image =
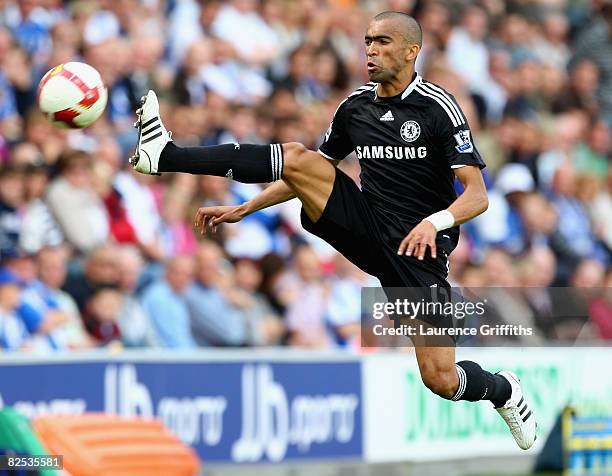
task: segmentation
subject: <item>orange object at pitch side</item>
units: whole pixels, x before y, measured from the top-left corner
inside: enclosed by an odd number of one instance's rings
[[[138,418],[129,418],[99,413],[90,413],[77,416],[46,416],[37,418],[32,422],[35,431],[50,454],[62,455],[64,468],[73,476],[194,476],[198,474],[200,467],[197,455],[191,448],[184,444],[158,420]]]

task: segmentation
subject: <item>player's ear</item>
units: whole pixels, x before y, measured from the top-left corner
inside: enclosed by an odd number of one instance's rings
[[[407,62],[411,62],[415,61],[421,49],[419,45],[415,43],[416,44],[409,44],[407,48],[406,49],[406,60]]]

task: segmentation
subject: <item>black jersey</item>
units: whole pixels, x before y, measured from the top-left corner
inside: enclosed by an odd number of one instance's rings
[[[447,208],[456,198],[453,168],[469,165],[485,166],[473,143],[467,122],[454,97],[438,86],[423,79],[416,73],[414,80],[402,93],[394,97],[378,97],[376,93],[377,83],[369,83],[359,88],[340,104],[318,152],[331,160],[341,160],[354,151],[360,161],[362,191],[380,218],[380,222],[395,239],[401,239],[420,221],[431,214]],[[452,243],[450,250],[456,245],[458,238],[458,226],[442,232]]]

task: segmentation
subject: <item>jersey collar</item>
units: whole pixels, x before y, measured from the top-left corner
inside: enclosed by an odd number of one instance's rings
[[[405,99],[416,87],[416,86],[422,82],[422,79],[420,75],[416,72],[415,73],[415,77],[414,79],[408,86],[404,91],[401,96],[401,99]]]
[[[422,82],[422,77],[416,72],[413,80],[401,94],[393,97],[395,98],[399,98],[403,100],[416,88],[416,86]],[[377,92],[377,88],[378,87],[374,88],[375,96],[375,100],[384,99],[392,99],[390,98],[379,98]]]

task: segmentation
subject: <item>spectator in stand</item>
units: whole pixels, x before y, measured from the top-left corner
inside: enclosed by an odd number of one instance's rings
[[[471,225],[477,246],[500,246],[514,254],[518,254],[525,249],[526,244],[521,222],[517,208],[522,197],[527,193],[533,191],[535,184],[532,176],[526,166],[522,164],[507,164],[499,172],[493,189],[489,191],[489,207],[487,211],[475,219]]]
[[[26,277],[22,274],[22,303],[36,312],[38,316],[37,323],[30,326],[30,332],[40,334],[46,334],[48,345],[55,350],[65,350],[70,348],[74,330],[72,320],[72,316],[63,309],[59,302],[55,297],[54,291],[38,278],[38,263],[31,258],[28,257],[33,269],[33,276]]]
[[[16,92],[4,71],[0,71],[0,130],[4,142],[5,138],[10,139],[15,139],[19,135],[18,131],[21,124],[21,120],[17,106]],[[0,31],[0,45],[4,58],[2,58],[4,64],[7,54],[13,48],[12,39],[9,32],[2,28]]]
[[[288,307],[286,320],[289,333],[289,341],[290,345],[301,347],[326,348],[331,347],[332,341],[327,329],[328,324],[327,317],[329,298],[331,289],[330,284],[323,275],[321,262],[312,248],[303,244],[296,252],[295,257],[294,272],[286,277],[283,286],[292,288],[293,296]],[[307,307],[303,303],[308,303]]]
[[[119,273],[117,286],[122,295],[122,306],[118,322],[122,343],[127,347],[151,347],[156,345],[158,340],[154,327],[147,313],[137,296],[137,291],[142,273],[144,264],[143,258],[138,248],[128,245],[122,245],[117,249]]]
[[[277,313],[284,316],[288,305],[293,298],[293,291],[285,292],[283,284],[287,270],[287,264],[283,258],[273,253],[270,253],[260,258],[259,263],[262,274],[262,280],[259,291],[266,299]]]
[[[255,341],[255,334],[249,327],[245,313],[233,302],[226,284],[232,284],[233,277],[229,276],[233,271],[231,264],[224,258],[222,249],[214,242],[202,242],[196,253],[196,280],[187,291],[186,297],[191,319],[191,325],[193,336],[199,346],[245,346]]]
[[[158,204],[153,190],[151,177],[136,173],[132,169],[125,171],[121,171],[116,175],[114,186],[121,196],[126,210],[128,220],[134,229],[139,244],[144,254],[148,257],[158,261],[164,259],[164,254],[161,244],[161,219]]]
[[[424,4],[421,12],[419,18],[423,31],[424,39],[423,44],[424,48],[417,61],[417,70],[424,70],[429,62],[434,58],[440,55],[444,50],[452,30],[451,19],[451,13],[448,7],[440,1],[432,1]]]
[[[605,268],[599,261],[586,259],[579,263],[569,281],[572,290],[559,296],[556,303],[561,309],[556,318],[555,327],[555,338],[571,342],[578,340],[590,340],[597,336],[596,326],[588,320],[590,304],[595,301],[601,290],[605,276]]]
[[[610,168],[608,157],[610,153],[612,141],[611,138],[610,126],[603,120],[596,119],[591,121],[585,134],[587,139],[578,145],[576,149],[573,162],[579,174],[590,175],[602,179],[606,179]]]
[[[117,286],[119,279],[119,270],[117,249],[111,245],[104,245],[92,251],[87,258],[83,269],[79,269],[77,264],[75,271],[69,274],[63,288],[76,302],[81,312],[84,310],[86,302],[96,289],[101,286]]]
[[[192,259],[184,255],[178,255],[170,260],[166,266],[165,275],[145,289],[141,298],[142,306],[147,313],[153,326],[154,331],[158,338],[160,346],[168,348],[181,349],[191,349],[197,346],[191,331],[191,321],[185,293],[192,284],[194,267]]]
[[[473,92],[484,94],[490,81],[489,74],[489,51],[484,42],[486,36],[488,32],[488,15],[483,7],[467,4],[462,13],[460,24],[451,31],[446,48],[446,60],[449,66],[465,80],[471,87]]]
[[[252,104],[259,102],[271,92],[270,84],[256,68],[250,68],[235,61],[236,52],[228,42],[222,39],[213,39],[211,45],[212,61],[200,69],[200,77],[205,88],[227,100],[237,103]]]
[[[580,262],[572,276],[570,282],[571,286],[577,288],[600,288],[604,283],[606,268],[598,260],[586,259]]]
[[[518,288],[520,284],[520,277],[518,268],[513,262],[510,255],[502,249],[490,249],[486,256],[483,264],[486,272],[488,289],[486,293],[487,305],[494,309],[501,324],[521,325],[526,328],[530,328],[534,330],[533,336],[516,336],[515,340],[528,344],[540,344],[544,338],[537,329],[534,312],[530,308],[528,302],[521,294]]]
[[[7,254],[14,254],[18,247],[22,224],[20,209],[23,204],[24,196],[24,179],[22,171],[12,166],[0,168],[0,259]]]
[[[101,198],[91,189],[92,181],[90,157],[82,152],[68,152],[61,157],[58,163],[59,174],[50,184],[47,196],[47,201],[53,214],[56,218],[67,240],[81,253],[87,253],[106,242],[109,237],[109,222],[107,213]]]
[[[328,324],[329,331],[335,344],[339,347],[347,347],[359,345],[358,340],[361,334],[361,287],[373,287],[380,286],[379,282],[362,271],[341,254],[337,253],[334,258],[334,273],[336,277],[331,280],[326,320]]]
[[[25,325],[31,337],[30,340],[31,348],[37,351],[42,352],[53,350],[61,350],[66,347],[65,340],[61,328],[68,322],[68,317],[59,307],[46,288],[46,286],[37,279],[37,267],[33,257],[18,249],[15,254],[9,257],[5,257],[3,264],[18,279],[21,288],[20,297],[20,306],[15,310]]]
[[[537,168],[536,172],[538,179],[538,184],[541,189],[549,193],[552,186],[553,177],[558,167],[565,164],[573,165],[574,155],[578,148],[582,140],[587,126],[584,115],[578,112],[574,111],[569,113],[561,115],[556,118],[548,139],[548,143],[545,145],[544,150],[537,159]]]
[[[576,197],[577,187],[575,168],[568,163],[557,168],[553,179],[552,188],[553,192],[552,200],[558,215],[563,218],[558,222],[559,232],[576,255],[584,259],[590,258],[599,260],[605,263],[609,260],[605,251],[597,241],[593,233],[592,226],[587,213],[583,206]]]
[[[552,112],[557,114],[576,110],[582,110],[587,112],[592,116],[596,116],[599,111],[599,104],[597,98],[597,93],[600,73],[597,65],[592,61],[588,59],[580,59],[571,67],[569,80],[567,84],[554,100],[552,106]]]
[[[612,11],[612,4],[606,1],[599,4],[599,12],[594,17],[592,22],[579,36],[575,42],[574,61],[586,58],[594,62],[601,72],[601,77],[598,92],[598,97],[601,102],[601,108],[605,118],[608,123],[612,123]]]
[[[267,64],[276,56],[279,46],[276,34],[259,14],[257,10],[257,2],[253,0],[231,0],[222,6],[211,26],[214,35],[231,43],[241,63],[254,67]]]
[[[542,246],[532,248],[521,262],[519,268],[523,295],[526,302],[535,315],[537,326],[547,338],[555,338],[554,327],[556,323],[555,317],[560,310],[557,306],[557,300],[558,296],[555,289],[550,289],[555,280],[556,260],[554,253],[549,248]]]
[[[120,291],[114,287],[110,286],[103,286],[98,288],[91,294],[86,302],[83,317],[86,329],[100,346],[120,346],[122,336],[119,324],[119,320],[123,304],[122,301],[123,297]]]
[[[105,136],[100,139],[96,147],[95,158],[92,169],[93,175],[93,187],[98,195],[102,198],[108,215],[111,240],[123,244],[140,245],[134,226],[128,216],[126,200],[114,184],[117,176],[121,169],[122,160],[120,146],[114,138]]]
[[[19,350],[23,349],[27,346],[29,334],[24,324],[16,312],[20,302],[20,290],[18,278],[12,273],[6,269],[0,268],[0,350]]]
[[[64,236],[58,224],[44,200],[44,196],[47,190],[49,170],[41,157],[37,157],[34,162],[27,163],[25,170],[25,181],[26,201],[19,244],[22,249],[29,253],[35,253],[46,246],[60,246],[64,241]],[[31,146],[38,155],[39,153],[33,145],[27,143],[23,145]]]
[[[202,68],[208,64],[212,55],[211,46],[211,42],[207,40],[199,40],[194,42],[188,47],[184,61],[176,73],[172,87],[172,92],[176,102],[182,105],[193,105],[202,104],[206,98],[207,88],[205,87],[201,73]]]
[[[459,279],[458,278],[458,283],[465,287],[471,292],[470,288],[477,290],[480,288],[484,288],[488,285],[487,272],[486,270],[479,266],[468,264],[463,269]]]
[[[231,294],[235,296],[234,300],[238,303],[246,318],[254,336],[254,345],[275,345],[279,343],[285,331],[281,318],[272,308],[264,296],[257,291],[261,287],[263,275],[257,262],[247,258],[240,258],[235,262],[234,283],[230,290]]]
[[[282,90],[290,91],[300,103],[305,104],[313,101],[315,93],[314,90],[313,67],[314,57],[312,49],[306,46],[302,46],[293,51],[289,57],[289,67],[286,77],[279,81],[277,87]]]
[[[567,42],[570,24],[567,17],[558,11],[552,10],[544,13],[539,26],[541,29],[534,43],[533,50],[539,61],[544,64],[548,64],[558,70],[564,70],[566,67],[571,55]]]
[[[594,233],[610,253],[612,249],[612,223],[609,219],[612,214],[612,196],[607,191],[610,181],[612,181],[612,169],[609,170],[608,175],[603,181],[591,175],[584,175],[579,178],[577,196],[584,205],[589,215],[593,228]]]
[[[192,254],[197,247],[197,243],[192,223],[188,216],[188,207],[190,198],[189,194],[183,192],[181,188],[177,187],[171,187],[165,192],[161,215],[162,221],[160,234],[162,250],[165,255],[171,257],[182,255]]]
[[[68,146],[67,135],[61,133],[59,129],[55,128],[38,110],[31,110],[24,118],[25,122],[22,139],[32,144],[41,152],[44,162],[50,165],[56,165],[61,155],[68,151]]]
[[[71,296],[61,289],[66,279],[69,250],[65,247],[44,247],[36,254],[36,262],[39,280],[46,287],[46,291],[51,299],[57,304],[57,308],[63,312],[67,320],[62,324],[60,331],[66,346],[71,349],[87,348],[93,345],[93,341],[85,330],[77,304]]]

